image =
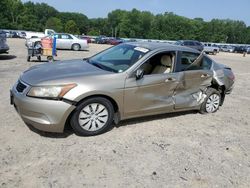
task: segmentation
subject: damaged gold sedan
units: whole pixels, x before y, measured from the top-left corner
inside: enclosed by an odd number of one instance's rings
[[[179,111],[194,110],[198,110],[202,113],[215,113],[223,103],[226,95],[232,91],[235,78],[231,68],[217,63],[205,54],[193,49],[185,47],[161,43],[145,42],[133,42],[131,43],[125,43],[108,49],[88,59],[66,61],[53,64],[46,64],[35,66],[24,72],[11,91],[11,102],[15,107],[25,123],[29,124],[42,131],[57,132],[63,132],[66,123],[69,123],[77,134],[81,135],[90,136],[103,133],[110,129],[114,123],[118,123],[121,120],[137,117],[160,114]]]

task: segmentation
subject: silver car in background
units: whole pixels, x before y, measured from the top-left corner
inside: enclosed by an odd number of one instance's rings
[[[161,43],[147,42],[132,42],[118,45],[108,49],[88,59],[73,60],[50,64],[43,64],[32,67],[23,73],[13,87],[10,94],[11,98],[11,102],[15,107],[25,123],[31,125],[40,130],[52,132],[63,132],[66,124],[69,123],[77,134],[90,136],[103,133],[111,128],[114,122],[117,123],[121,120],[150,115],[189,110],[197,110],[203,113],[215,113],[223,103],[226,95],[232,91],[235,77],[230,67],[217,63],[205,54],[191,48],[180,46]]]
[[[57,49],[67,49],[76,51],[83,50],[87,50],[89,46],[88,45],[87,40],[83,39],[80,39],[71,34],[63,33],[55,33],[54,35],[57,39],[56,41],[57,45]]]

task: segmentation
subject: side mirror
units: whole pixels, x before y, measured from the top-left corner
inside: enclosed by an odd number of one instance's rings
[[[136,80],[138,80],[142,78],[143,78],[144,74],[144,70],[142,69],[138,69],[136,72]]]

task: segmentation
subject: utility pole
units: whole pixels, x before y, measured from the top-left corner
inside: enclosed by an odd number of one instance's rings
[[[115,39],[117,36],[117,27],[115,27]]]

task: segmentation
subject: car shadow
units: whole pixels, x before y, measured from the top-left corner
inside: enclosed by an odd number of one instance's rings
[[[181,116],[200,113],[199,112],[194,110],[192,111],[179,112],[169,113],[158,115],[148,116],[130,119],[119,122],[119,124],[112,126],[113,127],[109,130],[107,131],[112,131],[112,130],[115,126],[116,128],[133,125],[137,123],[142,123],[150,121],[165,119]],[[26,123],[26,124],[30,130],[38,134],[43,137],[60,139],[69,137],[70,135],[75,134],[69,123],[66,123],[64,132],[63,133],[59,133],[45,132],[37,129],[33,127],[33,126]]]
[[[50,61],[46,60],[40,60],[42,61],[36,60],[30,60],[30,62],[37,63],[52,63]],[[54,59],[53,62],[59,62],[62,60]]]
[[[42,61],[36,60],[30,60],[30,62],[39,63],[45,63],[49,61],[47,60],[40,60]]]
[[[43,137],[51,138],[55,138],[59,139],[62,138],[66,138],[71,135],[73,134],[72,128],[71,130],[70,128],[64,129],[66,130],[62,133],[61,133],[45,132],[37,129],[31,125],[26,123],[27,126],[31,131],[36,133]]]
[[[65,51],[78,52],[89,52],[89,49],[80,49],[79,51],[75,51],[71,49],[57,49],[57,51]]]
[[[175,117],[187,115],[192,114],[196,114],[200,112],[193,110],[192,111],[178,112],[169,113],[157,115],[147,116],[136,118],[125,120],[124,120],[120,122],[118,122],[120,123],[114,126],[117,128],[125,126],[129,126],[137,123],[142,123],[150,121],[166,119]]]
[[[0,55],[0,60],[11,60],[17,58],[17,56],[13,55]]]

